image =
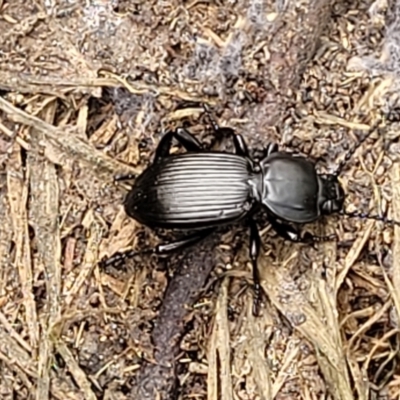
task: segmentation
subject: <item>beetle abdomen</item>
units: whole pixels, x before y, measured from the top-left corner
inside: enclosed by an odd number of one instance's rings
[[[225,153],[206,152],[202,153],[190,153],[170,156],[151,166],[139,177],[126,199],[125,206],[127,214],[144,224],[152,227],[179,228],[192,228],[219,225],[231,222],[239,219],[247,213],[251,207],[249,179],[251,178],[249,163],[245,158]]]

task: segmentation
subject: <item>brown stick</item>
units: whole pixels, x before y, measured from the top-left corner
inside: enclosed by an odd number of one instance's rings
[[[180,340],[185,331],[186,320],[190,311],[189,307],[195,302],[209,275],[215,263],[215,258],[212,252],[212,245],[217,238],[213,235],[197,246],[195,250],[189,249],[181,263],[180,267],[168,286],[163,303],[152,333],[152,339],[155,347],[154,358],[157,364],[145,364],[135,379],[135,386],[132,392],[132,398],[144,400],[157,398],[156,394],[162,399],[175,399],[176,381],[175,367],[179,349]]]

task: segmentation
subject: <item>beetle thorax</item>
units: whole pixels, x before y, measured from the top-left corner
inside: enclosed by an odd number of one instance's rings
[[[302,157],[295,157],[283,152],[277,152],[270,155],[261,162],[263,174],[262,179],[263,186],[262,195],[262,203],[270,213],[283,220],[298,223],[308,223],[317,219],[320,215],[322,211],[320,207],[321,183],[315,169],[314,164]]]

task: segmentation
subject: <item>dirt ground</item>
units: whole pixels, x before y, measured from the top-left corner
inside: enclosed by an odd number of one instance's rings
[[[209,400],[304,399],[400,399],[399,345],[400,281],[400,227],[372,219],[331,216],[304,228],[318,235],[337,234],[339,240],[313,246],[287,243],[273,233],[262,214],[258,220],[263,244],[260,268],[264,293],[261,317],[252,316],[251,266],[248,255],[248,232],[245,226],[228,227],[199,246],[168,257],[137,256],[116,267],[101,268],[99,261],[122,250],[148,248],[171,238],[171,232],[152,232],[126,216],[121,203],[130,185],[113,183],[113,176],[123,173],[138,174],[150,163],[163,131],[184,125],[207,146],[217,145],[200,103],[208,103],[221,126],[230,126],[243,135],[254,155],[271,142],[316,160],[320,173],[333,171],[345,154],[380,117],[384,122],[347,163],[339,177],[346,191],[345,211],[368,213],[400,221],[399,115],[400,35],[400,1],[244,0],[217,1],[39,0],[0,0],[0,399],[184,399]]]

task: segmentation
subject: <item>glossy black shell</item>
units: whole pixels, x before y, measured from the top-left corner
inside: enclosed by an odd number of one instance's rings
[[[153,228],[166,228],[187,229],[217,226],[234,222],[244,217],[252,207],[254,202],[254,187],[252,166],[251,161],[246,158],[232,154],[216,152],[200,152],[171,155],[149,166],[137,179],[125,200],[125,210],[128,215],[143,224]]]
[[[316,172],[314,164],[301,157],[295,157],[287,153],[280,152],[276,152],[267,157],[262,163],[264,185],[262,199],[263,204],[277,217],[284,220],[297,223],[304,223],[311,222],[319,218],[320,214],[319,199],[320,190],[322,186],[319,178]]]

